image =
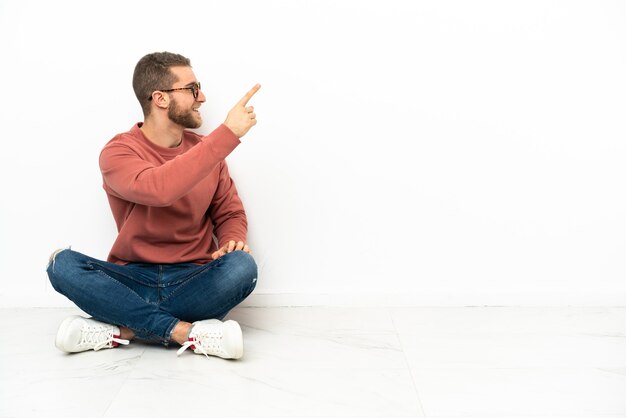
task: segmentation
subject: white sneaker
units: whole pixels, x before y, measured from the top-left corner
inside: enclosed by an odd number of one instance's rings
[[[230,320],[223,322],[216,319],[199,321],[194,322],[189,335],[189,341],[186,341],[178,351],[177,356],[183,353],[187,348],[191,347],[196,354],[212,355],[227,359],[238,359],[242,357],[243,353],[243,340],[241,328],[237,322]]]
[[[97,351],[103,348],[111,348],[116,347],[120,344],[129,345],[129,340],[120,339],[120,332],[119,328],[115,326],[79,316],[74,315],[67,318],[62,322],[57,333],[55,343],[56,347],[60,350],[68,353],[79,352],[93,349]]]

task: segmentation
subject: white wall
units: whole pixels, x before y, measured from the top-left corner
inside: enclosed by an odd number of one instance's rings
[[[626,178],[626,3],[619,1],[296,1],[292,0],[71,2],[5,0],[0,3],[0,80],[1,166],[0,306],[71,306],[51,289],[44,270],[49,252],[63,245],[105,259],[116,232],[101,183],[97,160],[100,149],[116,133],[125,131],[142,118],[130,85],[134,64],[147,52],[170,50],[190,57],[208,99],[203,109],[205,134],[221,123],[230,107],[257,81],[264,85],[253,101],[260,122],[228,159],[249,215],[251,244],[260,267],[260,282],[249,304],[414,304],[418,305],[623,304],[626,299],[626,199],[623,186]]]

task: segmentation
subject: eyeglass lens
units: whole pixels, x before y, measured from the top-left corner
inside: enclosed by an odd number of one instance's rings
[[[199,83],[195,83],[192,87],[192,92],[194,99],[197,99],[199,95],[199,92],[201,88],[201,84],[198,82]]]

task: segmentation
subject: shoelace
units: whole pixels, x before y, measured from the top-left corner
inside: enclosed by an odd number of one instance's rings
[[[184,351],[190,347],[193,347],[194,351],[202,353],[208,358],[210,354],[221,353],[225,353],[221,345],[221,341],[223,337],[222,333],[218,331],[213,331],[206,329],[200,330],[192,330],[193,335],[190,340],[183,343],[181,347],[177,352],[177,355],[181,355]]]
[[[82,328],[82,337],[79,345],[93,345],[94,352],[106,347],[113,347],[114,342],[119,344],[128,345],[129,341],[118,337],[113,334],[113,328],[102,326],[89,326],[89,325]]]

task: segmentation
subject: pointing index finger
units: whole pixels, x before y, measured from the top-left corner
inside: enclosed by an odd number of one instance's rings
[[[240,100],[238,104],[244,107],[247,103],[260,88],[261,86],[260,84],[256,84],[251,90],[246,93],[244,97]]]

